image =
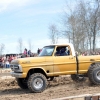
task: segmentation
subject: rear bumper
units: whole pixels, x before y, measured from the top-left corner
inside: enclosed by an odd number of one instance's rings
[[[18,73],[12,72],[10,73],[12,77],[21,78],[25,78],[26,77],[26,73]]]

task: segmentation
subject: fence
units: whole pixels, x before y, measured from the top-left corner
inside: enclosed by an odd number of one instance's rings
[[[72,96],[60,98],[52,99],[53,100],[100,100],[100,93],[98,94],[93,94],[95,95],[91,94],[87,94],[75,96]]]

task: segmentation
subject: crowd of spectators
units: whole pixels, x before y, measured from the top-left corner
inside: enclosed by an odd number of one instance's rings
[[[95,55],[100,55],[100,52],[99,51],[93,52],[86,51],[84,52],[78,52],[78,56],[82,56]]]
[[[22,54],[21,58],[28,57],[33,57],[37,55],[33,53],[32,54],[31,50],[28,50],[25,48],[23,53]]]
[[[1,55],[0,58],[0,68],[10,68],[10,64],[12,60],[20,58],[31,57],[38,56],[30,51],[32,50],[28,50],[25,48],[22,54],[15,54]]]
[[[0,67],[5,68],[10,68],[10,64],[12,60],[17,59],[19,57],[16,53],[16,55],[8,55],[10,56],[4,55],[0,56]]]

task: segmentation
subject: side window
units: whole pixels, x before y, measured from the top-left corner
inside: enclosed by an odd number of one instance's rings
[[[62,47],[57,47],[56,50],[55,56],[66,56],[70,55],[70,52],[69,47],[65,46],[60,46]]]
[[[70,51],[69,47],[66,47],[66,51],[67,55],[70,55]]]
[[[60,56],[60,47],[57,47],[56,49],[55,56]]]

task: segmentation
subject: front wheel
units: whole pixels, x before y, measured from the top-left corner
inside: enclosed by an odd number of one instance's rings
[[[28,80],[28,87],[31,92],[39,93],[45,90],[47,86],[47,80],[45,76],[43,74],[39,73],[35,73],[31,75]]]

